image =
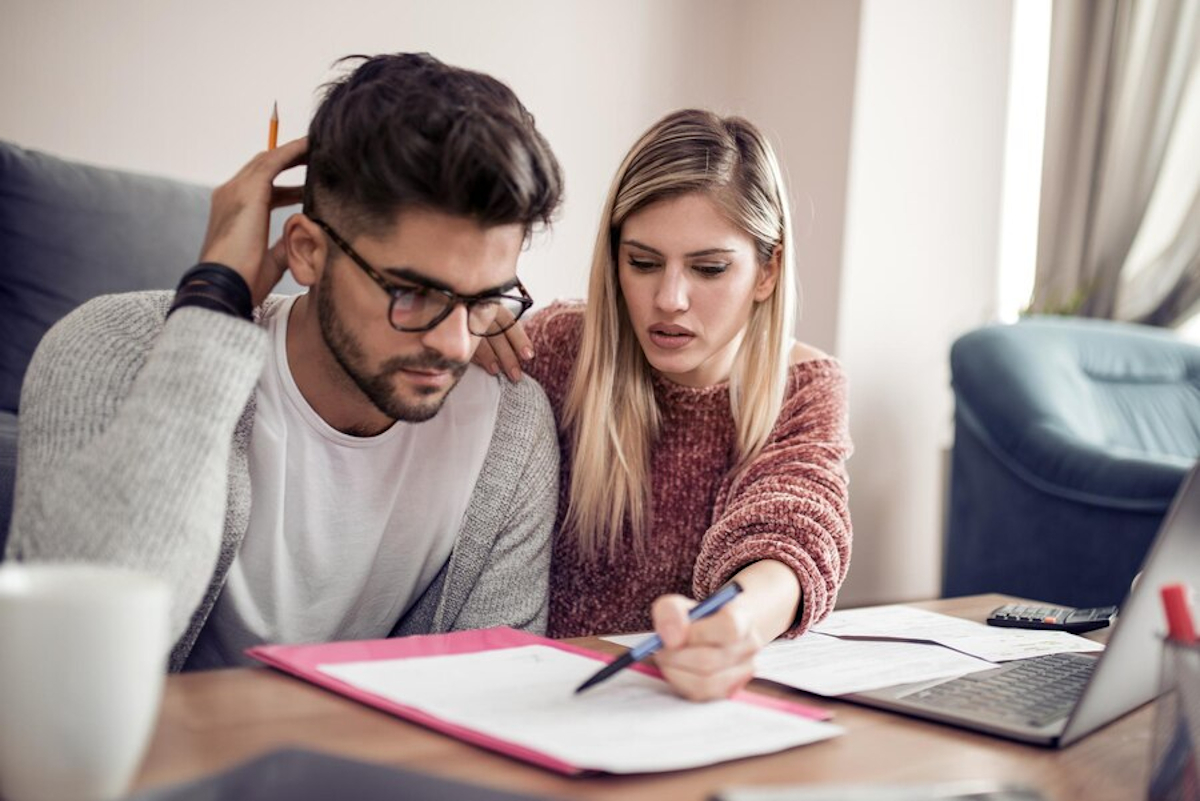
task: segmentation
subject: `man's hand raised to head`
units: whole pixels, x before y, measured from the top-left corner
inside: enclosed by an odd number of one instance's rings
[[[274,149],[259,153],[231,179],[213,191],[209,221],[200,261],[224,264],[239,273],[250,287],[253,305],[257,308],[280,280],[287,266],[282,240],[269,248],[267,241],[271,209],[299,203],[302,198],[302,186],[274,186],[275,179],[285,170],[306,163],[307,138],[299,138]]]

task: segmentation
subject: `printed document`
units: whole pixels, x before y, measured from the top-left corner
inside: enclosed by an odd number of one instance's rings
[[[573,690],[602,666],[602,662],[552,647],[533,645],[465,654],[320,665],[318,670],[363,690],[488,735],[539,751],[583,768],[623,773],[675,770],[774,752],[840,735],[840,727],[779,710],[733,700],[692,703],[675,695],[663,680],[628,669],[580,695]]]
[[[900,684],[955,677],[996,667],[998,662],[1064,652],[1092,652],[1104,649],[1102,644],[1067,632],[1000,628],[903,605],[887,605],[834,612],[805,635],[794,640],[775,640],[757,654],[755,676],[820,695],[833,696],[879,689]],[[602,639],[631,647],[651,633],[609,636]]]
[[[954,677],[995,668],[996,664],[934,644],[891,641],[844,640],[812,631],[794,640],[776,640],[760,651],[756,658],[755,676],[819,695],[834,696],[883,688],[899,684]]]
[[[1000,662],[1062,652],[1093,652],[1103,650],[1103,644],[1067,632],[993,627],[980,623],[903,605],[886,605],[832,612],[825,620],[813,627],[813,631],[844,638],[883,639],[937,643],[988,661]]]

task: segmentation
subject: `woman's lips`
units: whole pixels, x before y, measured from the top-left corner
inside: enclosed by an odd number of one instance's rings
[[[695,339],[695,334],[687,328],[677,325],[657,324],[650,327],[649,332],[651,341],[659,348],[670,350],[676,350],[685,347]]]

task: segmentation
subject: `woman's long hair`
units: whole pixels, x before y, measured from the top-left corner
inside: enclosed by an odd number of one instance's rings
[[[779,415],[785,393],[797,295],[792,276],[792,239],[789,210],[780,168],[772,148],[760,131],[746,120],[699,110],[682,110],[670,114],[651,127],[634,145],[617,171],[605,205],[593,257],[580,351],[569,385],[563,422],[574,446],[566,529],[573,529],[584,557],[596,560],[605,546],[611,559],[619,551],[626,522],[631,527],[633,552],[640,557],[652,520],[650,462],[660,420],[647,361],[632,326],[617,276],[617,252],[622,224],[632,214],[654,202],[694,192],[704,192],[755,242],[757,261],[764,266],[777,254],[779,275],[770,298],[755,304],[732,368],[728,387],[737,434],[737,471],[743,468],[761,451]]]

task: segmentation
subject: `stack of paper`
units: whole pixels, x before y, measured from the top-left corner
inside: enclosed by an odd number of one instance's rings
[[[571,764],[614,773],[674,770],[773,752],[822,740],[842,732],[838,727],[779,710],[730,700],[699,704],[680,699],[661,679],[628,669],[586,693],[574,695],[574,687],[597,670],[596,660],[545,646],[530,646],[459,655],[324,665],[320,671],[379,696],[490,735],[553,756]]]
[[[798,640],[778,640],[765,647],[756,658],[755,676],[819,695],[834,696],[879,689],[895,685],[955,677],[996,667],[998,662],[1064,652],[1092,652],[1104,649],[1102,644],[1067,632],[1000,628],[903,605],[888,605],[835,612]],[[647,635],[639,634],[605,638],[626,645],[632,645]]]
[[[1091,652],[1103,650],[1103,644],[1067,632],[993,627],[980,623],[903,605],[887,605],[834,612],[824,621],[813,628],[817,632],[842,637],[932,642],[987,660],[998,662],[1064,652]]]
[[[996,667],[994,663],[936,645],[895,641],[844,640],[832,636],[811,632],[795,640],[779,640],[764,648],[757,657],[755,676],[823,696],[835,696],[892,686],[899,684],[959,676]]]
[[[656,673],[637,665],[579,696],[573,690],[603,664],[604,657],[591,651],[506,628],[497,628],[401,638],[307,645],[263,645],[247,651],[256,659],[349,697],[461,739],[565,774],[592,771],[623,773],[675,770],[779,751],[837,736],[843,729],[828,723],[828,711],[746,691],[724,701],[699,704],[680,699]]]

